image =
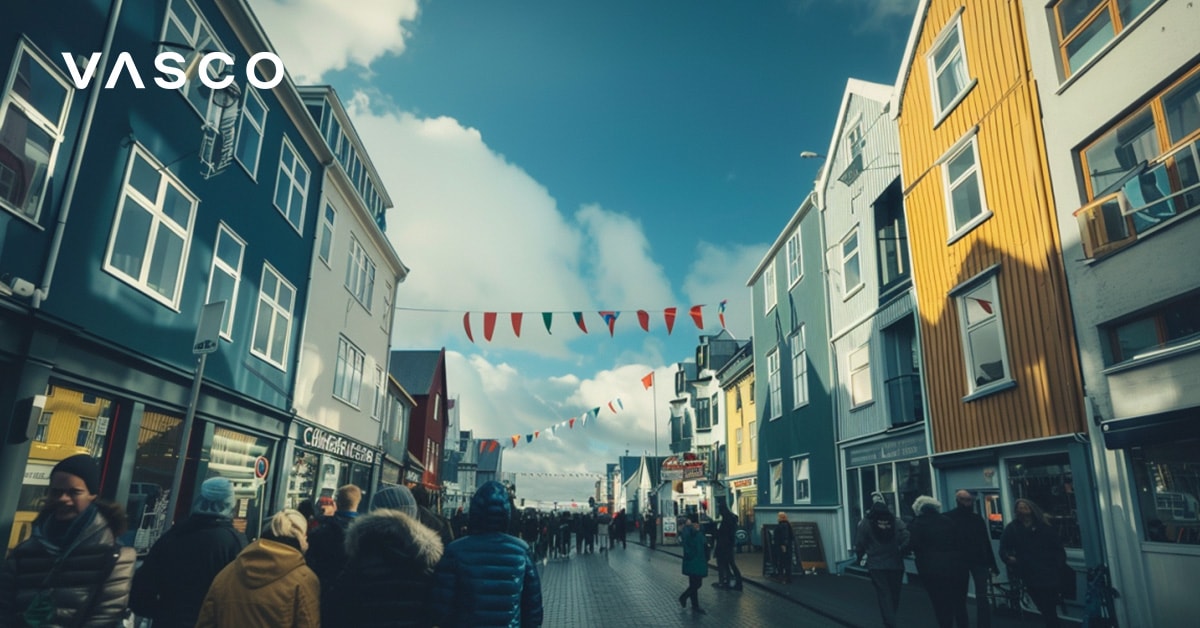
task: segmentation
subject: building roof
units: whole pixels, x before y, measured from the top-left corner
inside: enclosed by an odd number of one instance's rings
[[[789,221],[781,231],[772,245],[757,266],[747,281],[746,286],[751,287],[769,264],[773,263],[777,254],[783,247],[786,241],[804,217],[814,206],[815,189],[809,191]]]
[[[434,350],[393,350],[390,356],[388,368],[389,373],[412,397],[424,396],[428,395],[440,362],[443,358],[444,348]]]
[[[641,457],[635,456],[619,456],[619,462],[621,473],[621,482],[623,483],[636,473],[641,463]]]
[[[824,192],[828,182],[831,166],[839,149],[842,145],[843,127],[848,122],[847,117],[850,107],[851,96],[856,96],[882,104],[887,108],[890,104],[894,86],[869,82],[849,77],[839,109],[833,132],[816,186],[818,197],[817,205],[824,206]]]
[[[753,345],[752,339],[746,341],[738,350],[716,373],[716,377],[723,385],[739,377],[753,366]]]
[[[921,0],[916,11],[894,88],[892,96],[892,105],[890,109],[893,119],[897,119],[900,114],[904,92],[906,88],[912,65],[915,59],[917,43],[924,25],[930,5],[930,0]]]

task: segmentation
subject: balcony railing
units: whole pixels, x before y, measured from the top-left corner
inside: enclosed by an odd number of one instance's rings
[[[893,377],[885,381],[891,425],[902,425],[920,421],[924,419],[922,394],[919,379],[919,375],[914,373]]]
[[[1105,256],[1130,244],[1146,233],[1200,206],[1200,140],[1197,140],[1162,158],[1159,163],[1149,166],[1129,178],[1120,189],[1095,199],[1075,212],[1086,257],[1091,259]]]

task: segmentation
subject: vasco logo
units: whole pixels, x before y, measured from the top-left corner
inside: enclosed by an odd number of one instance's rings
[[[179,89],[192,77],[197,77],[206,86],[212,89],[222,89],[229,86],[234,80],[233,75],[228,73],[216,79],[210,76],[211,68],[216,61],[223,65],[217,67],[233,66],[235,60],[228,54],[221,51],[210,52],[201,56],[193,56],[190,61],[178,52],[164,51],[155,56],[154,65],[159,74],[153,80],[161,89]],[[282,81],[284,74],[283,63],[275,53],[259,52],[249,57],[245,66],[246,81],[258,89],[272,89]],[[117,57],[112,72],[103,87],[110,90],[116,85],[122,75],[127,73],[134,86],[139,90],[146,87],[130,52],[121,52]],[[92,53],[82,71],[68,52],[61,53],[77,89],[86,89],[94,78],[101,53],[97,52]],[[273,66],[273,74],[269,80],[263,81],[256,74],[257,68],[263,61]]]

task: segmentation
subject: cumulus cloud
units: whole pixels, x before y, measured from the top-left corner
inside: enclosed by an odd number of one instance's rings
[[[397,55],[404,51],[410,32],[405,25],[416,20],[418,13],[418,0],[357,0],[353,3],[334,0],[248,0],[291,75],[299,83],[318,83],[327,72],[345,69],[353,64],[367,70],[375,59],[388,54]]]
[[[747,280],[769,248],[767,243],[750,245],[734,244],[721,245],[702,241],[697,244],[695,258],[683,283],[683,290],[687,298],[697,300],[709,299],[714,295],[723,295],[728,301],[726,308],[726,318],[727,328],[733,336],[742,340],[751,336],[751,315],[750,292],[746,285]],[[714,304],[707,315],[716,318],[717,309]]]

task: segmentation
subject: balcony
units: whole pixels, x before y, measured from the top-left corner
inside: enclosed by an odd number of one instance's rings
[[[1200,139],[1176,150],[1154,163],[1133,170],[1119,188],[1092,201],[1075,212],[1080,230],[1085,257],[1089,259],[1101,258],[1123,248],[1149,233],[1200,207],[1200,175],[1196,166],[1200,163]]]
[[[886,380],[885,384],[891,425],[895,426],[908,424],[924,420],[923,405],[919,374],[914,373],[893,377]]]

